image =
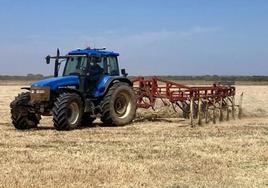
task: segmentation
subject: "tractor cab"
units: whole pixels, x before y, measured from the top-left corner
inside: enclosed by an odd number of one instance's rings
[[[69,53],[67,58],[63,72],[63,77],[69,76],[73,76],[75,75],[79,77],[80,82],[79,86],[79,90],[84,93],[93,96],[95,96],[98,92],[99,87],[103,80],[107,80],[113,77],[120,75],[119,70],[118,61],[117,57],[119,54],[111,52],[105,51],[102,49],[86,49],[84,50],[76,50]]]
[[[99,49],[95,49],[87,48],[82,50],[80,49],[74,50],[70,52],[65,56],[61,56],[58,49],[56,56],[47,56],[46,60],[49,65],[51,59],[55,59],[54,79],[58,77],[61,81],[67,79],[74,78],[72,79],[78,80],[76,86],[79,91],[86,95],[92,96],[93,97],[97,97],[101,95],[105,88],[106,82],[112,78],[120,76],[120,73],[118,63],[118,58],[119,54],[111,51],[106,51],[105,48]],[[63,76],[59,77],[59,67],[64,61],[66,66],[64,66],[62,75]],[[121,72],[123,76],[126,76],[125,70],[122,68]]]
[[[119,70],[117,56],[119,56],[119,54],[102,50],[98,49],[87,49],[83,50],[77,50],[73,51],[68,54],[65,67],[63,72],[63,76],[75,75],[86,76],[95,76],[103,74],[103,75],[118,76],[119,76]]]

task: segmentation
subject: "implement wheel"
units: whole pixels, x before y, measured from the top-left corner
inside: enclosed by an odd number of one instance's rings
[[[52,109],[54,126],[57,130],[69,130],[77,128],[79,126],[82,116],[83,111],[83,107],[80,96],[74,93],[62,93],[56,100],[54,104],[53,111]]]
[[[120,126],[122,126],[130,123],[135,117],[137,105],[136,104],[136,98],[133,90],[132,87],[125,83],[115,83],[109,90],[103,99],[102,105],[102,112],[101,121],[105,124]]]
[[[16,129],[24,130],[27,129],[36,128],[39,123],[41,116],[40,115],[35,113],[33,108],[29,105],[30,97],[30,93],[28,92],[24,92],[26,93],[22,93],[17,96],[14,101],[12,101],[10,105],[11,111],[11,115],[12,123]]]

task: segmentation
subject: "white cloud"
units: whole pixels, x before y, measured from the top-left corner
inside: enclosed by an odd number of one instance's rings
[[[221,31],[221,27],[205,27],[197,26],[185,31],[170,31],[166,30],[147,32],[131,34],[124,34],[122,35],[119,31],[117,32],[113,30],[114,31],[106,31],[100,34],[94,35],[89,36],[85,35],[79,37],[79,41],[91,41],[94,43],[99,43],[113,41],[117,40],[116,41],[121,43],[125,41],[125,43],[129,43],[130,41],[132,44],[141,43],[139,44],[151,43],[157,41],[164,40],[168,40],[172,39],[172,40],[189,38],[196,35]]]
[[[192,31],[193,34],[202,33],[208,33],[221,31],[223,29],[220,27],[216,27],[218,26],[212,27],[205,27],[197,26],[193,28]]]

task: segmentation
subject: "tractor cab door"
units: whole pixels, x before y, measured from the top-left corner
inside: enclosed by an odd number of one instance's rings
[[[108,57],[107,58],[107,65],[106,74],[110,76],[119,76],[120,74],[119,75],[119,70],[118,61],[116,56],[110,56]]]
[[[106,72],[107,58],[108,57],[92,56],[88,58],[88,65],[84,89],[86,93],[87,94],[91,96],[94,94],[97,88],[99,82],[104,76]]]
[[[63,71],[63,76],[70,76],[74,75],[79,76],[80,81],[79,90],[79,91],[84,92],[84,85],[87,72],[88,63],[87,62],[87,57],[74,56],[72,57],[68,57]]]
[[[102,80],[105,76],[119,76],[119,70],[117,57],[113,56],[102,56],[100,57],[89,57],[87,79],[85,87],[86,91],[86,93],[93,96]]]

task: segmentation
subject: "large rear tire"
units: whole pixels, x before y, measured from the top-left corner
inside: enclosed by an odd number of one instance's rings
[[[137,105],[136,104],[136,99],[135,94],[133,90],[128,84],[124,83],[115,83],[109,90],[103,99],[101,107],[102,107],[102,111],[101,120],[105,125],[111,125],[122,126],[130,123],[135,117]]]
[[[29,92],[25,92],[20,94],[15,98],[15,100],[10,103],[12,123],[16,129],[24,130],[27,129],[36,128],[40,121],[41,117],[39,114],[35,113],[33,107],[29,105],[30,98],[30,94]]]
[[[54,104],[54,106],[52,110],[54,126],[57,130],[69,130],[77,128],[80,124],[83,112],[83,105],[80,96],[74,93],[62,93],[56,100]]]

